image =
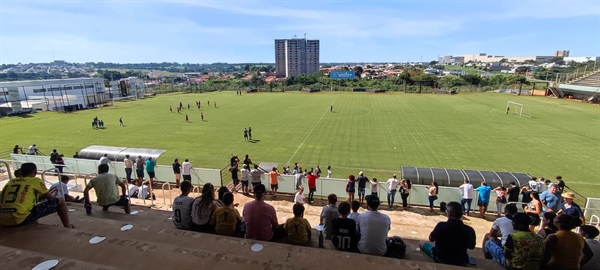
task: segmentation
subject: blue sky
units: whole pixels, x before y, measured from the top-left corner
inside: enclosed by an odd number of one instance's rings
[[[54,58],[74,62],[164,62],[201,63],[224,62],[234,63],[249,62],[274,62],[274,39],[306,36],[321,41],[321,62],[390,62],[432,60],[439,55],[447,55],[485,52],[490,54],[511,56],[552,55],[555,50],[564,49],[571,50],[571,56],[600,56],[600,1],[551,1],[504,0],[438,1],[433,0],[411,1],[354,1],[298,0],[249,1],[243,0],[177,1],[11,1],[1,0],[0,5],[0,63],[50,62]]]

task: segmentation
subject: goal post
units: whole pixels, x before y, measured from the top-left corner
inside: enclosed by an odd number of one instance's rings
[[[520,118],[521,117],[526,117],[531,118],[531,114],[528,106],[527,106],[523,104],[511,101],[507,101],[506,109],[506,113],[509,114],[518,114]]]

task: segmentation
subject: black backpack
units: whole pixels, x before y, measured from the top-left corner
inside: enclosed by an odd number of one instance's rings
[[[447,208],[446,205],[446,204],[445,202],[441,202],[440,205],[440,210],[441,212],[445,212]]]
[[[398,236],[393,236],[387,240],[387,248],[386,257],[396,258],[399,259],[403,259],[405,256],[407,247],[404,241]]]

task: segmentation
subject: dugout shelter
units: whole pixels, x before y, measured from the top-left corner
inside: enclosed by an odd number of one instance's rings
[[[160,155],[167,151],[165,150],[156,149],[138,148],[117,147],[113,146],[103,146],[93,145],[87,147],[83,149],[79,152],[79,158],[86,159],[99,160],[104,154],[108,155],[109,160],[113,161],[122,162],[127,154],[133,160],[139,156],[141,156],[145,159],[149,157],[156,161]]]
[[[479,170],[470,170],[454,169],[436,168],[422,167],[402,166],[400,169],[403,178],[407,178],[414,184],[429,185],[435,180],[440,186],[457,187],[463,184],[464,180],[466,179],[475,186],[482,182],[486,182],[490,187],[504,186],[508,186],[511,181],[513,181],[519,186],[526,184],[531,180],[531,176],[526,173],[510,172],[483,171]]]

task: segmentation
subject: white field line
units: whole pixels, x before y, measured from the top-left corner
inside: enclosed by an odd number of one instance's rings
[[[327,113],[329,112],[330,108],[327,108],[326,110],[320,118],[314,125],[303,141],[301,143],[293,154],[287,162],[286,164],[289,164],[291,160],[292,160],[303,145],[308,138],[312,133],[316,127]],[[338,95],[331,104],[332,106],[335,102],[339,97],[339,95]]]

